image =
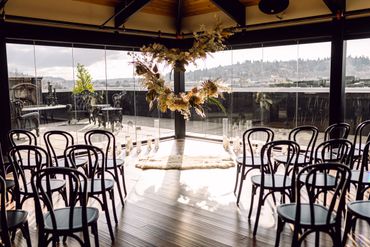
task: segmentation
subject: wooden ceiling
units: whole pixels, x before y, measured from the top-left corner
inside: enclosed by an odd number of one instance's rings
[[[213,4],[210,0],[182,0],[183,4],[183,17],[191,16],[210,13],[215,12],[221,10]],[[177,8],[178,0],[152,0],[141,10],[141,12],[165,16],[170,16],[175,17]],[[115,7],[120,4],[124,4],[126,2],[123,0],[74,0],[77,1],[88,2],[93,4],[97,4]],[[247,7],[250,6],[257,5],[260,0],[240,0],[238,1]],[[131,1],[127,0],[127,4]]]

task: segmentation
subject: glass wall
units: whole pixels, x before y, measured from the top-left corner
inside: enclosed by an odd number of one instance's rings
[[[345,80],[346,84],[346,122],[351,124],[352,133],[354,133],[356,126],[363,121],[370,119],[370,110],[369,106],[370,94],[370,46],[370,39],[358,39],[356,40],[348,40],[347,43],[346,72],[346,76]]]
[[[46,131],[58,129],[67,131],[73,135],[77,143],[83,143],[83,136],[86,131],[97,128],[110,130],[115,134],[119,143],[126,143],[129,138],[133,143],[137,140],[145,141],[149,138],[174,136],[174,123],[171,112],[160,113],[155,109],[149,109],[145,99],[146,90],[141,86],[140,78],[135,76],[131,57],[126,50],[110,50],[103,47],[99,49],[93,48],[79,48],[71,44],[55,44],[55,46],[29,45],[8,43],[7,48],[10,94],[12,110],[12,128],[27,129],[39,136],[39,143],[43,144],[43,135]],[[171,75],[167,75],[169,84],[173,84]],[[171,71],[166,68],[162,68],[165,75]]]
[[[331,49],[329,41],[324,43],[300,44],[270,47],[263,47],[248,49],[237,49],[224,51],[214,54],[209,58],[198,62],[198,66],[191,66],[186,72],[187,90],[205,80],[219,78],[231,87],[232,92],[225,95],[225,99],[221,100],[226,110],[225,114],[215,106],[207,107],[205,119],[193,115],[187,129],[187,134],[212,138],[222,138],[222,118],[228,118],[228,136],[237,136],[249,126],[267,126],[275,129],[278,134],[285,135],[290,129],[300,125],[315,125],[322,131],[327,127],[328,119],[330,64],[330,55]]]

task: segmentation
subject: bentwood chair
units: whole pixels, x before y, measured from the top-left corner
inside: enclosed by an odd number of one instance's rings
[[[344,165],[336,163],[322,163],[305,167],[299,172],[296,182],[296,203],[282,204],[277,207],[278,220],[277,225],[277,230],[275,246],[279,246],[280,235],[284,228],[285,223],[293,224],[294,228],[292,242],[292,246],[300,246],[305,238],[310,234],[315,232],[317,234],[315,240],[319,242],[319,232],[324,232],[330,235],[334,246],[341,246],[341,219],[344,208],[345,196],[351,174],[350,169]],[[316,181],[323,172],[328,174],[332,174],[336,179],[335,187],[332,194],[330,202],[328,206],[322,205],[316,198],[317,185]],[[315,246],[319,246],[317,242]]]
[[[0,144],[0,176],[1,176],[5,179],[7,192],[9,192],[12,196],[12,200],[14,200],[14,193],[15,183],[14,179],[6,178],[6,177],[8,173],[7,165],[4,160],[1,143]],[[12,172],[11,170],[10,172]],[[8,199],[8,196],[7,197]]]
[[[258,145],[261,151],[261,147],[267,143],[273,141],[274,137],[274,133],[271,129],[262,127],[254,127],[256,128],[251,128],[247,130],[243,133],[243,156],[237,158],[237,163],[236,180],[234,188],[234,195],[238,188],[237,197],[237,205],[239,205],[240,198],[242,190],[244,180],[245,180],[249,172],[255,169],[260,169],[263,160],[261,161],[260,153],[258,150]]]
[[[105,178],[105,169],[105,155],[103,151],[99,148],[94,146],[88,145],[81,145],[74,145],[67,148],[64,153],[67,160],[68,158],[68,163],[72,168],[77,169],[76,160],[80,154],[84,154],[87,158],[87,163],[85,171],[85,175],[87,176],[87,192],[88,198],[93,198],[98,201],[102,208],[105,214],[110,236],[113,243],[115,238],[113,231],[108,204],[107,193],[110,197],[115,223],[118,223],[115,204],[114,193],[114,180]],[[102,195],[102,200],[98,197]]]
[[[33,145],[37,146],[37,136],[30,131],[21,129],[13,129],[8,132],[8,136],[11,144],[12,146],[13,147],[18,145],[17,143],[20,138],[21,137],[25,139],[25,141],[21,143],[23,144],[21,145]]]
[[[364,147],[369,140],[370,128],[370,120],[366,120],[358,124],[355,131],[355,135],[353,145],[354,143],[353,149],[354,147],[353,154],[353,160],[352,165],[354,165],[357,161],[360,166],[361,161],[360,158],[361,158]]]
[[[64,151],[66,148],[75,144],[74,137],[69,133],[65,131],[57,130],[52,130],[44,133],[44,139],[47,150],[52,160],[52,166],[61,167],[69,167],[64,156]],[[84,168],[87,162],[86,159],[80,158],[76,160],[76,166]]]
[[[31,185],[31,176],[36,172],[44,167],[50,167],[50,159],[46,151],[42,148],[37,146],[25,145],[20,145],[14,147],[10,149],[9,154],[10,161],[13,168],[13,172],[15,184],[14,193],[16,203],[16,207],[20,209],[25,201],[30,198],[34,198],[35,192]],[[58,192],[62,196],[65,202],[66,202],[65,180],[55,178],[52,180],[50,193]]]
[[[122,205],[124,205],[124,198],[127,194],[125,182],[124,171],[124,160],[116,157],[116,143],[115,136],[111,132],[104,130],[92,130],[85,133],[85,143],[89,145],[93,145],[97,146],[99,143],[103,145],[103,149],[105,154],[105,162],[106,166],[105,169],[114,179],[117,185],[118,190],[120,198]],[[121,183],[122,181],[122,185],[125,195],[124,197],[122,193]],[[110,150],[112,153],[111,157],[109,157]],[[100,165],[98,169],[101,169]]]
[[[286,195],[290,201],[294,201],[294,186],[297,158],[300,151],[299,145],[295,142],[287,140],[281,140],[279,141],[273,141],[266,144],[262,147],[261,156],[261,160],[266,158],[267,162],[266,165],[260,166],[261,174],[252,176],[251,179],[252,185],[251,202],[249,214],[248,218],[250,218],[252,213],[253,208],[254,196],[258,188],[260,189],[258,197],[258,202],[255,223],[253,232],[253,236],[256,236],[262,206],[269,195],[272,195],[275,203],[275,198],[274,193],[279,192],[281,195],[281,202],[285,202]],[[279,155],[281,158],[281,153],[276,153],[279,150],[286,150],[284,162],[285,164],[284,171],[281,172],[275,168],[275,160],[274,155]]]
[[[318,135],[318,128],[314,126],[311,126],[307,125],[305,126],[299,126],[291,130],[289,134],[288,139],[297,143],[300,145],[300,153],[298,157],[297,164],[297,166],[302,167],[312,164],[314,156],[314,150],[316,143],[316,142]],[[280,157],[276,157],[276,162],[279,164],[284,164],[284,160],[283,159],[282,161]]]
[[[86,176],[82,173],[72,168],[51,167],[39,170],[32,176],[32,186],[34,191],[36,191],[35,202],[37,214],[40,218],[38,220],[38,247],[48,246],[50,242],[56,247],[60,237],[64,237],[64,243],[67,237],[71,237],[78,241],[81,246],[86,247],[90,247],[89,230],[90,226],[95,239],[95,246],[99,246],[98,231],[98,225],[99,209],[92,207],[87,207],[87,188],[88,184]],[[51,186],[54,176],[64,176],[67,183],[68,192],[68,204],[59,208],[58,205],[50,194]],[[76,233],[83,232],[83,240]],[[40,201],[44,202],[44,208]]]
[[[360,158],[361,162],[359,169],[354,169],[352,168],[351,172],[352,174],[351,179],[351,183],[357,186],[356,196],[356,200],[363,200],[365,192],[370,188],[370,173],[368,172],[369,158],[370,142],[367,142],[362,151],[362,157]]]
[[[15,233],[16,229],[21,229],[23,235],[26,240],[28,247],[32,247],[31,243],[28,224],[28,212],[23,210],[15,209],[17,210],[7,210],[6,198],[7,194],[6,182],[2,176],[0,176],[0,206],[1,210],[0,215],[0,233],[2,244],[6,247],[12,246],[10,237],[9,233],[11,232]]]
[[[347,139],[350,131],[350,125],[347,123],[336,123],[327,127],[324,132],[324,141],[328,141],[328,140],[341,138],[342,139]]]

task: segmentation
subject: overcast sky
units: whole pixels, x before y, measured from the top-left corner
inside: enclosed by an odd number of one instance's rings
[[[128,56],[126,51],[120,51],[89,49],[65,47],[37,46],[29,45],[7,44],[8,68],[9,72],[15,72],[22,73],[33,76],[46,76],[61,77],[68,80],[72,80],[74,76],[73,67],[79,63],[84,64],[91,74],[93,79],[104,80],[106,77],[110,79],[115,78],[133,77],[132,57]],[[216,53],[206,59],[197,62],[197,66],[189,66],[186,70],[205,69],[215,67],[222,65],[230,65],[237,62],[241,63],[247,60],[280,61],[296,60],[297,58],[304,59],[309,59],[326,58],[330,57],[330,42],[323,43],[306,44],[272,47],[227,51]],[[360,40],[348,41],[347,48],[347,55],[356,56],[366,56],[370,57],[370,39],[364,39]],[[170,71],[170,68],[166,68],[165,73]]]

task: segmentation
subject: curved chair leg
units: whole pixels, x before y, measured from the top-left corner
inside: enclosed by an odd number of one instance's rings
[[[115,203],[114,191],[113,189],[108,193],[110,193],[110,197],[111,199],[113,212],[114,218],[116,224],[118,223],[118,219],[116,210]]]
[[[103,205],[102,203],[103,209],[105,212],[106,219],[110,235],[112,242],[114,242],[115,238],[113,231],[112,224],[110,218],[110,216],[108,206],[107,198],[106,193],[104,193],[102,194],[103,198]]]
[[[100,246],[99,245],[99,241],[98,230],[98,226],[96,221],[92,226],[92,232],[94,236],[95,246],[96,247]]]
[[[12,246],[11,243],[10,237],[8,232],[3,231],[2,233],[1,231],[1,236],[2,242],[4,245],[5,246]]]
[[[352,213],[348,210],[347,209],[347,214],[345,219],[345,223],[343,237],[342,242],[343,246],[345,245],[348,237],[349,232],[350,234],[351,227],[353,223],[352,217],[353,217]]]
[[[260,187],[260,192],[259,199],[258,203],[256,216],[254,228],[253,233],[253,237],[255,237],[257,232],[259,220],[260,215],[262,206],[263,204],[263,193],[264,191],[262,187]]]
[[[117,185],[118,190],[118,194],[119,194],[122,205],[123,207],[124,203],[124,198],[122,194],[122,190],[121,188],[120,181],[117,169],[116,167],[114,170],[114,179]]]
[[[256,193],[257,187],[258,186],[253,185],[252,188],[251,197],[250,204],[250,208],[248,216],[248,220],[249,219],[251,218],[252,210],[253,212],[254,197]]]
[[[84,240],[83,247],[89,247],[92,245],[90,244],[89,231],[88,226],[85,226],[83,229],[83,238]],[[81,244],[82,246],[82,243]]]
[[[27,220],[21,227],[20,229],[21,229],[23,236],[26,240],[27,246],[30,247],[32,246],[30,236],[28,222]]]
[[[295,225],[294,228],[292,242],[292,246],[299,246],[299,241],[298,237],[300,230],[299,226]]]
[[[236,195],[236,191],[238,186],[236,185],[238,185],[239,177],[240,169],[240,165],[237,165],[236,174],[236,181],[234,187],[234,195]]]
[[[275,247],[278,247],[279,245],[280,240],[280,236],[283,230],[285,223],[278,215],[277,228],[277,230],[275,243]]]

